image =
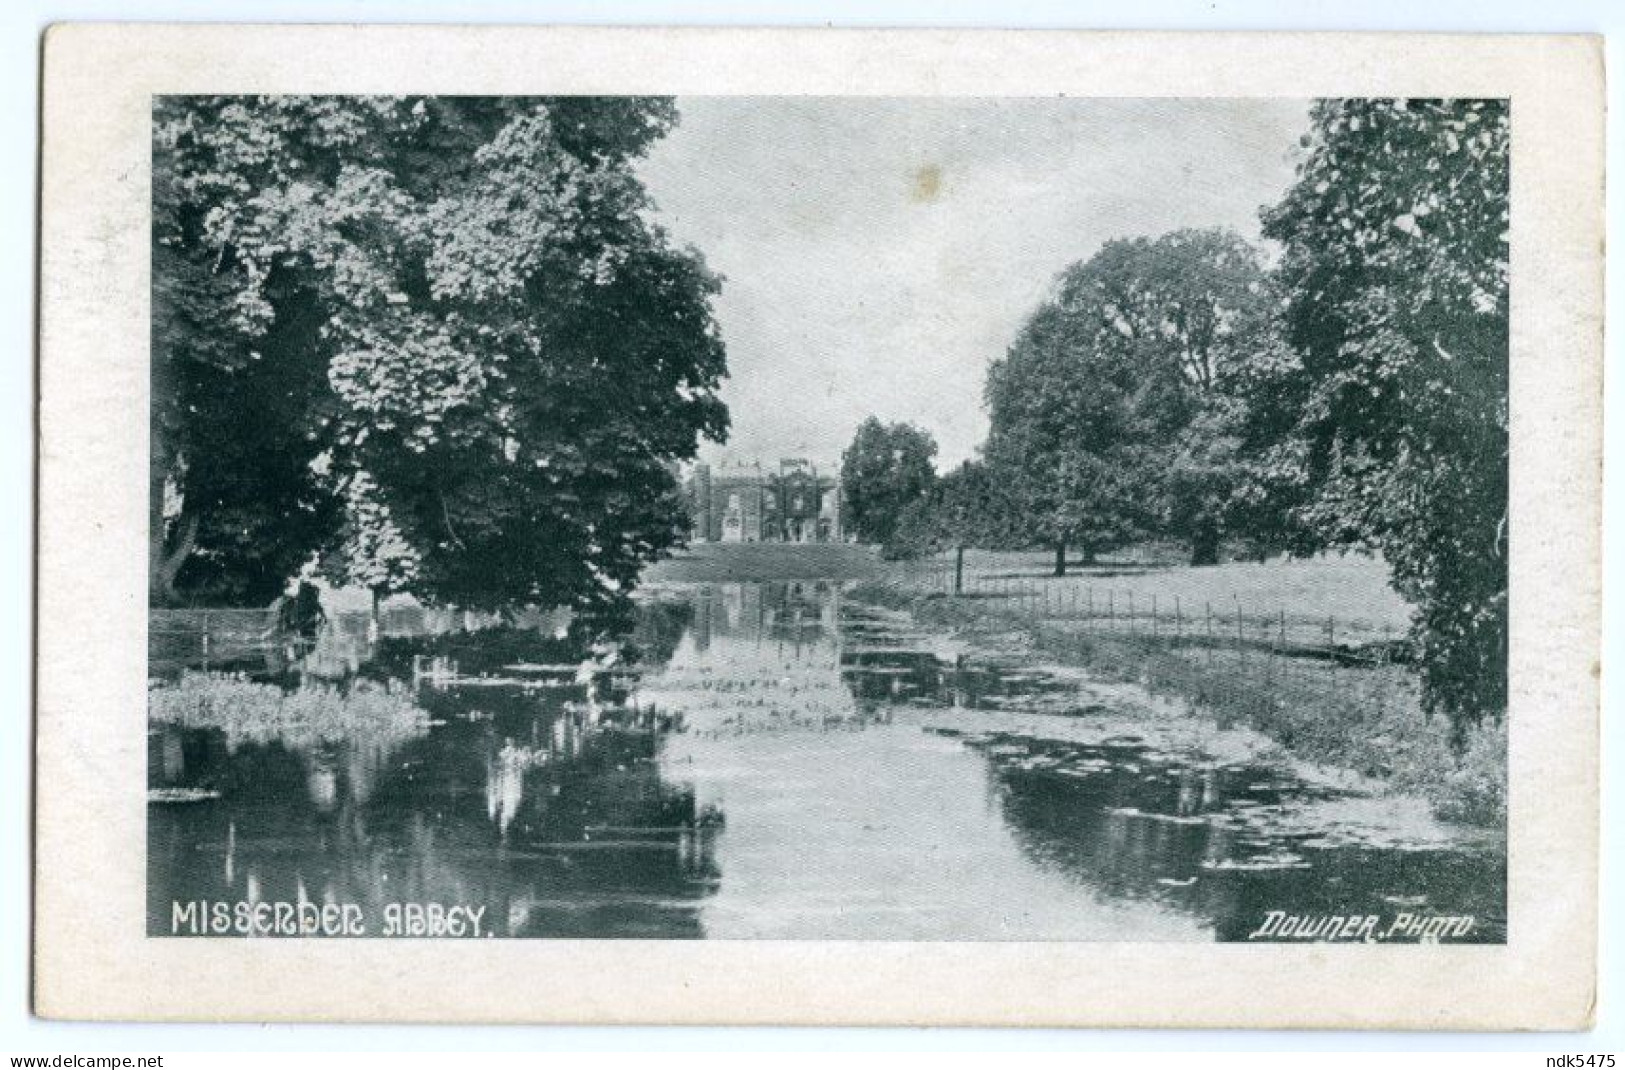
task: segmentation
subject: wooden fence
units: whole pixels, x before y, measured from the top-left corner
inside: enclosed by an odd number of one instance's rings
[[[364,610],[337,612],[328,617],[314,641],[294,636],[279,628],[275,609],[213,608],[149,609],[149,676],[166,676],[187,669],[281,673],[297,662],[302,670],[324,676],[342,676],[372,658],[379,639],[420,637],[485,628],[509,619],[497,613],[442,606],[397,605],[384,608],[376,617]],[[525,609],[511,616],[515,626],[552,630],[569,622],[568,610]]]
[[[213,608],[209,609],[153,609],[148,612],[149,673],[155,675],[181,668],[229,668],[262,662],[276,645],[276,614],[270,609]]]
[[[1052,579],[1017,575],[993,575],[956,569],[954,560],[919,559],[894,563],[887,581],[900,588],[959,600],[991,615],[1009,616],[1078,633],[1144,641],[1150,645],[1203,650],[1211,661],[1227,652],[1240,659],[1277,658],[1334,672],[1339,668],[1384,667],[1409,661],[1409,641],[1392,627],[1351,617],[1294,615],[1282,607],[1250,604],[1240,599],[1188,601],[1177,595],[1151,594],[1074,575]]]

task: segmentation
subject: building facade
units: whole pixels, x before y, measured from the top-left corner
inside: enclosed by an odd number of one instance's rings
[[[812,463],[802,459],[784,459],[775,470],[763,468],[759,463],[710,465],[697,463],[686,485],[695,542],[837,542],[843,540],[839,479],[820,473]]]

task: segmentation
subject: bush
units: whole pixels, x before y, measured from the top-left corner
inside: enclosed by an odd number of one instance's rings
[[[152,723],[225,730],[229,739],[254,742],[293,737],[319,741],[339,741],[359,735],[394,734],[414,735],[427,730],[430,718],[403,685],[356,680],[348,689],[326,684],[307,684],[292,690],[250,680],[240,674],[187,672],[174,685],[160,685],[149,690],[149,719]]]

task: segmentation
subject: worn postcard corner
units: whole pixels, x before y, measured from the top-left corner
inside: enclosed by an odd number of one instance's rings
[[[47,33],[42,206],[35,1011],[45,1017],[180,1020],[944,1024],[1490,1029],[1586,1029],[1595,1004],[1603,166],[1601,55],[1597,38],[60,24]]]

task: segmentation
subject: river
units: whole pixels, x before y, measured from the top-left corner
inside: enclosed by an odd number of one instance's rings
[[[1505,857],[1497,835],[1437,823],[1419,800],[1388,798],[1293,762],[1245,729],[1225,728],[1126,687],[1027,657],[969,649],[901,614],[857,603],[832,582],[665,584],[647,592],[629,652],[592,670],[531,660],[507,648],[411,680],[405,649],[375,667],[368,687],[415,715],[318,727],[154,722],[149,734],[149,932],[179,932],[176,903],[356,903],[370,920],[399,903],[478,908],[481,935],[503,937],[1198,941],[1291,938],[1281,927],[1328,932],[1331,918],[1374,917],[1376,937],[1414,938],[1424,917],[1468,918],[1442,937],[1483,943],[1505,940]]]

